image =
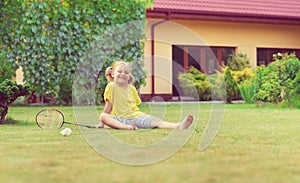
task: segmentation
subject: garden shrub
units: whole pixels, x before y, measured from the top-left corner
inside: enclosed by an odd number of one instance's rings
[[[224,75],[222,72],[216,71],[216,73],[208,76],[209,80],[209,82],[211,85],[211,90],[212,100],[225,100],[226,96],[226,88],[225,84]]]
[[[232,100],[237,99],[240,95],[240,93],[237,82],[234,79],[231,73],[231,72],[230,68],[227,68],[224,74],[225,83],[226,91],[226,100],[229,104],[230,102],[231,104]]]
[[[246,54],[239,53],[228,59],[228,66],[224,68],[224,72],[226,72],[226,68],[230,68],[232,76],[237,83],[240,91],[238,92],[240,96],[236,96],[236,98],[242,97],[246,103],[251,103],[253,99],[252,99],[254,94],[253,87],[249,80],[247,83],[243,83],[247,80],[251,79],[254,75],[255,74],[252,68],[251,68],[249,59]]]
[[[221,100],[226,97],[229,104],[231,101],[240,97],[239,89],[237,84],[233,77],[232,77],[230,69],[228,67],[225,71],[225,74],[217,71],[215,74],[210,75],[206,75],[194,67],[191,66],[187,73],[180,73],[178,77],[180,85],[185,93],[189,95],[204,101],[211,100]],[[197,90],[194,90],[195,86]]]
[[[275,70],[271,65],[267,67],[262,66],[257,68],[257,74],[255,82],[256,88],[255,95],[255,99],[256,101],[269,102],[278,103],[280,100],[281,87],[279,81],[279,77],[278,70]]]
[[[188,94],[188,95],[200,100],[209,100],[211,99],[210,84],[205,74],[200,71],[194,67],[192,65],[188,70],[188,72],[186,73],[179,73],[178,79],[179,81],[180,87],[183,89],[184,93]],[[194,89],[196,86],[196,90]]]
[[[29,95],[31,90],[29,85],[27,84],[22,85],[18,84],[14,81],[7,79],[4,82],[0,83],[0,107],[1,113],[0,120],[0,124],[4,123],[5,118],[7,114],[9,106],[15,101],[18,97],[23,96]]]
[[[291,101],[292,105],[296,108],[300,108],[300,70],[299,70],[295,78],[292,83],[293,87],[293,89],[291,95]]]
[[[244,69],[249,67],[249,59],[246,54],[240,53],[237,54],[232,57],[229,57],[228,61],[228,65],[227,65],[231,70],[232,71],[239,71],[244,70]]]
[[[277,54],[277,57],[275,57],[276,63],[277,61],[280,65],[280,79],[282,88],[281,95],[281,101],[290,101],[291,99],[291,94],[293,91],[294,86],[293,85],[293,81],[296,77],[297,74],[300,70],[300,61],[293,52],[289,54],[287,53],[284,54]],[[278,56],[279,55],[282,57],[277,58]]]
[[[247,67],[242,70],[235,71],[231,71],[232,75],[234,79],[238,84],[242,84],[244,81],[249,79],[253,77],[255,73],[254,72],[252,68],[248,67]]]
[[[291,96],[290,96],[292,92],[294,87],[292,83],[300,69],[300,62],[298,58],[296,58],[295,54],[287,54],[289,53],[283,54],[279,53],[274,56],[274,62],[273,62],[267,66],[263,66],[257,67],[256,77],[255,82],[255,101],[270,102],[277,104],[283,102],[289,103],[291,100]]]
[[[242,82],[239,86],[241,96],[243,99],[245,103],[254,103],[255,101],[254,97],[255,93],[255,86],[252,80],[251,79],[247,79],[249,80],[245,80],[243,83]]]

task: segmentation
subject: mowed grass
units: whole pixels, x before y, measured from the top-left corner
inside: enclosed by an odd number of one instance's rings
[[[269,183],[300,182],[300,110],[269,107],[258,108],[254,105],[242,104],[226,105],[223,123],[217,136],[209,147],[203,151],[199,152],[199,143],[211,114],[211,106],[207,104],[185,104],[190,106],[191,110],[200,107],[200,113],[196,123],[196,128],[186,144],[172,156],[162,161],[148,165],[137,166],[121,164],[108,159],[98,153],[87,143],[80,130],[75,126],[67,125],[63,127],[70,127],[74,132],[68,137],[63,137],[58,130],[51,130],[39,129],[35,124],[35,114],[44,107],[10,107],[8,115],[9,123],[0,126],[0,178],[1,182],[23,183],[27,182],[46,183],[50,182],[61,183],[70,182],[74,183],[123,182],[224,182],[232,183],[239,182],[264,182]],[[112,135],[127,143],[138,144],[151,144],[167,137],[173,130],[152,129],[154,130],[123,131],[117,130],[108,130]],[[166,120],[175,121],[182,108],[178,105],[167,105]],[[75,121],[73,107],[59,107],[68,121]],[[149,112],[149,107],[145,104],[140,107],[144,111]],[[104,106],[98,106],[98,112],[102,110]]]

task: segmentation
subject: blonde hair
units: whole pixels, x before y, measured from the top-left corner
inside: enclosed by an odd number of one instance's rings
[[[128,84],[131,84],[133,81],[133,77],[131,73],[132,67],[131,69],[131,64],[128,62],[126,62],[122,60],[120,61],[119,61],[114,64],[113,65],[113,66],[108,67],[105,72],[105,75],[108,82],[113,82],[114,80],[113,75],[112,77],[112,73],[116,70],[115,69],[119,67],[125,68],[123,67],[127,67],[129,68],[130,76],[129,81],[128,79]]]

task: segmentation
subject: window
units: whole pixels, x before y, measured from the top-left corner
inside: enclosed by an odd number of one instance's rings
[[[216,70],[220,70],[222,65],[227,65],[227,60],[234,55],[235,51],[235,47],[217,47],[197,46],[190,46],[172,45],[172,60],[174,61],[173,68],[173,86],[178,84],[178,72],[186,72],[191,65],[204,73],[209,74],[215,73]],[[173,88],[173,96],[178,96],[178,93],[174,87]]]
[[[274,61],[273,58],[273,54],[282,53],[295,53],[298,58],[300,58],[300,49],[290,49],[272,48],[257,48],[257,64],[258,66],[263,65],[267,65]]]
[[[227,60],[231,57],[232,57],[235,52],[235,48],[231,47],[216,47],[194,46],[181,46],[173,45],[172,49],[173,55],[173,61],[174,61],[180,65],[187,71],[188,67],[193,66],[198,69],[205,73],[209,74],[214,72],[214,70],[219,70],[221,65],[227,65]]]

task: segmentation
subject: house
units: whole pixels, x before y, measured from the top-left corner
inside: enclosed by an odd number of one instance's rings
[[[145,46],[145,67],[148,73],[147,82],[146,86],[141,88],[141,95],[143,100],[147,101],[155,96],[159,96],[166,100],[171,99],[179,95],[178,88],[178,72],[184,72],[189,66],[193,66],[208,74],[212,73],[222,65],[227,65],[227,59],[234,54],[239,53],[246,54],[249,59],[252,67],[263,64],[266,65],[272,62],[272,55],[279,52],[295,52],[298,58],[300,58],[300,0],[291,0],[287,1],[275,0],[267,0],[263,1],[253,0],[154,0],[154,4],[153,8],[147,10],[147,27],[146,34],[147,38]]]

